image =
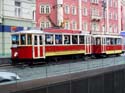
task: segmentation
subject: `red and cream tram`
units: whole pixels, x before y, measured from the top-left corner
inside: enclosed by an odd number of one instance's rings
[[[92,41],[93,39],[92,43],[93,41],[92,52],[95,56],[102,56],[113,55],[111,54],[115,55],[113,54],[117,55],[121,54],[123,52],[122,48],[123,50],[122,46],[123,48],[122,41],[122,37],[121,36],[117,36],[105,35],[93,35],[92,39],[93,37]]]
[[[12,61],[13,63],[17,61],[17,60],[21,61],[22,60],[26,60],[41,59],[45,59],[50,58],[50,57],[55,59],[59,57],[65,56],[66,57],[70,55],[71,56],[75,56],[85,58],[89,56],[105,56],[114,54],[117,55],[121,54],[123,50],[122,49],[122,37],[120,36],[101,35],[94,35],[81,33],[81,31],[70,30],[60,29],[56,29],[48,28],[50,29],[38,30],[27,30],[23,31],[15,32],[12,33],[12,45],[11,49],[12,53]]]
[[[34,59],[44,59],[48,57],[62,56],[73,55],[82,55],[84,57],[92,54],[91,41],[91,35],[87,34],[82,34],[81,31],[66,30],[62,29],[46,29],[42,31],[40,30],[29,30],[17,32],[12,33],[12,45],[11,49],[12,53],[12,57],[13,63],[16,60]]]

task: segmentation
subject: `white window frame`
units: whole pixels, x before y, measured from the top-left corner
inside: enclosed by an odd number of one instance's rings
[[[21,3],[22,2],[18,1],[13,2],[15,3],[15,15],[16,17],[20,17],[21,15]],[[16,3],[19,3],[19,5],[16,5]]]
[[[51,25],[49,21],[43,21],[40,23],[40,27],[44,29],[44,28],[48,28],[52,26]]]
[[[86,16],[88,15],[88,10],[85,6],[83,9],[83,15]]]
[[[42,5],[44,4],[40,5],[40,14],[50,14],[51,12],[51,10],[50,5],[46,4],[48,5]]]
[[[70,29],[70,23],[71,22],[67,21],[65,23],[65,29]]]
[[[83,31],[88,31],[88,24],[89,23],[85,22],[83,24]]]
[[[77,6],[72,6],[72,14],[75,15],[77,14],[76,7]]]
[[[75,30],[77,29],[77,25],[76,21],[72,21],[72,29]]]
[[[67,5],[65,5],[65,14],[70,14],[70,7]]]

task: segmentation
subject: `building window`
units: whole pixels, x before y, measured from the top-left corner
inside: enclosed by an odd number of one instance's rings
[[[91,4],[92,3],[98,4],[98,0],[91,0]]]
[[[114,25],[114,32],[117,33],[117,25]]]
[[[99,31],[99,25],[95,22],[93,22],[92,25],[92,31]]]
[[[87,2],[89,0],[84,0],[82,1]]]
[[[72,6],[72,14],[75,15],[76,15],[76,7],[74,6]]]
[[[112,19],[112,13],[109,13],[109,19]]]
[[[65,8],[65,13],[68,14],[70,13],[70,9],[68,5],[66,5]]]
[[[112,32],[112,26],[110,24],[109,31],[110,32]]]
[[[32,14],[32,18],[34,21],[36,17],[35,14],[36,13],[34,9],[33,11]]]
[[[87,8],[85,6],[83,9],[83,15],[86,16],[88,15]]]
[[[96,8],[92,8],[91,13],[92,16],[99,16],[99,10]]]
[[[118,2],[114,1],[114,7],[117,7],[117,3]]]
[[[109,0],[109,6],[112,7],[112,0]]]
[[[46,13],[49,14],[50,12],[50,6],[47,5],[46,8]]]
[[[102,25],[102,32],[105,32],[106,30],[105,25]]]
[[[88,25],[85,21],[83,24],[83,31],[87,31],[88,29]]]
[[[69,22],[65,22],[65,29],[70,29],[70,23]]]
[[[41,23],[41,28],[44,28],[42,29],[47,28],[51,27],[50,22],[46,21],[42,22]]]
[[[117,20],[117,15],[118,14],[114,13],[114,20]]]
[[[41,5],[40,8],[40,13],[43,14],[49,14],[51,10],[50,7],[50,5]]]
[[[15,16],[20,17],[21,15],[21,2],[17,1],[15,1]]]
[[[72,29],[76,30],[77,28],[77,24],[74,20],[72,23]]]

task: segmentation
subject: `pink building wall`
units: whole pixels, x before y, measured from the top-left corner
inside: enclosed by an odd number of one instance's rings
[[[86,1],[88,2],[84,2],[87,0],[63,0],[61,1],[63,2],[61,6],[63,10],[63,16],[62,14],[63,20],[64,22],[64,20],[68,20],[69,23],[70,21],[70,29],[72,29],[72,21],[76,21],[77,23],[77,29],[80,30],[84,31],[83,28],[83,23],[86,22],[87,24],[87,32],[90,33],[90,32],[94,34],[104,34],[103,30],[102,31],[103,27],[101,26],[106,25],[105,30],[107,31],[105,31],[106,33],[105,34],[119,34],[118,28],[118,0],[111,0],[112,1],[112,6],[110,6],[110,0],[107,0],[108,2],[107,4],[106,2],[107,7],[105,15],[106,15],[104,20],[103,13],[102,0],[98,0],[98,3],[94,3],[90,2],[92,0],[88,0]],[[50,17],[53,23],[54,22],[57,26],[58,24],[57,14],[58,15],[59,15],[57,11],[58,7],[57,2],[59,0],[35,0],[37,1],[36,6],[36,17],[37,27],[40,27],[40,22],[43,21],[48,20],[46,16],[49,15],[50,15]],[[51,10],[50,14],[40,14],[40,5],[42,4],[46,4],[50,5],[51,9]],[[94,16],[94,18],[92,18],[92,8],[94,8],[98,10],[99,14],[98,16]],[[70,8],[70,13],[68,14],[65,13],[65,7],[67,4]],[[92,29],[92,24],[95,23],[98,25],[98,29],[97,31]],[[76,6],[76,15],[72,15],[72,6]],[[83,13],[83,8],[86,7],[87,9],[87,16],[84,16]],[[114,19],[114,14],[116,14],[117,18],[117,19]],[[110,13],[112,14],[112,18],[110,20]],[[81,4],[81,10],[78,9],[80,9],[79,4]],[[81,21],[81,24],[82,28],[80,28],[80,21]],[[110,31],[111,27],[109,26],[112,26],[112,31]],[[81,11],[81,19],[80,17],[80,10]],[[52,24],[51,27],[53,26]],[[78,20],[80,19],[82,20]],[[116,30],[117,28],[117,32]],[[117,5],[114,5],[115,4]]]
[[[40,27],[40,22],[43,21],[48,20],[47,16],[49,15],[53,22],[56,24],[57,20],[56,17],[57,19],[57,13],[56,8],[55,4],[56,6],[56,0],[36,0],[36,26],[39,27]],[[50,5],[51,11],[51,13],[49,14],[41,14],[40,11],[40,6],[43,5],[48,5],[46,4]]]

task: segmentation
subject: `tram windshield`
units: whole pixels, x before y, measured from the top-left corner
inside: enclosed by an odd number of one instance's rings
[[[19,35],[12,35],[12,44],[20,45],[19,44]]]

